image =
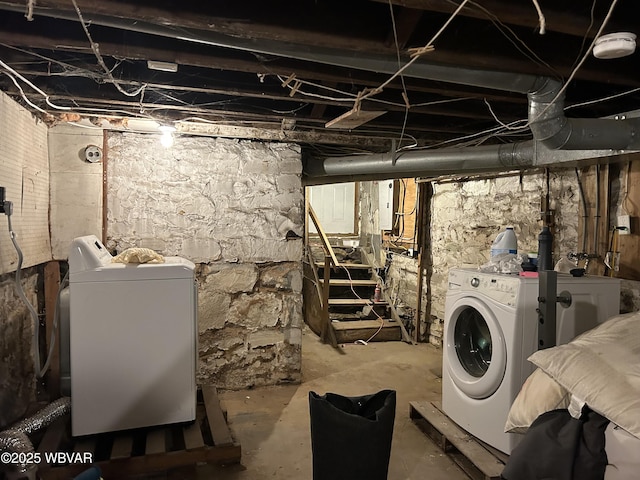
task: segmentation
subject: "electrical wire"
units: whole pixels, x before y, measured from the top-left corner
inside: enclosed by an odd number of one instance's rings
[[[384,326],[384,319],[376,312],[375,307],[375,301],[371,301],[372,305],[372,311],[376,317],[380,320],[380,325],[377,330],[366,340],[361,340],[353,343],[357,343],[366,345],[374,338],[378,335]],[[352,277],[347,267],[343,265],[339,265],[345,270],[350,283],[350,289],[357,299],[364,300],[359,294],[355,291]],[[380,279],[378,283],[383,283]],[[383,285],[380,285],[381,290]]]
[[[590,12],[590,22],[584,35],[582,39],[578,57],[577,56],[571,68],[574,68],[578,60],[582,54],[586,41],[595,21],[595,16],[594,16],[597,0],[594,0],[591,7]]]
[[[425,46],[417,50],[410,60],[406,63],[395,73],[379,86],[361,96],[361,100],[367,99],[380,92],[414,63],[425,53],[433,49],[433,44],[445,30],[466,4],[470,0],[463,0],[461,3],[442,26]]]
[[[537,12],[538,13],[540,30],[540,34],[543,35],[546,33],[546,22],[545,17],[540,6],[538,2],[538,0],[532,0],[532,1]]]
[[[8,72],[4,72],[13,82],[18,89],[24,101],[30,106],[37,111],[38,111],[44,114],[48,114],[48,112],[33,103],[28,99],[21,86],[17,81],[15,77],[9,73]]]
[[[562,96],[577,73],[589,56],[596,42],[601,35],[604,29],[608,23],[619,0],[612,0],[610,7],[586,53],[582,57],[571,73],[567,80],[564,83],[555,96],[543,110],[533,119],[529,120],[528,125],[537,120]]]
[[[71,108],[57,105],[51,102],[49,98],[49,95],[42,90],[18,72],[4,62],[5,61],[0,60],[0,66],[14,75],[44,97],[47,104],[51,107],[58,110],[63,110],[67,111],[72,109]],[[18,86],[24,98],[26,98],[22,89]],[[29,104],[33,106],[32,102],[28,102]],[[11,79],[16,83],[15,79]],[[7,74],[7,72],[4,73]]]
[[[483,6],[474,1],[470,1],[468,5],[484,13],[501,34],[521,53],[527,58],[533,62],[546,68],[559,78],[562,76],[552,67],[538,56],[513,30],[502,22],[499,17]],[[448,3],[455,5],[457,4],[452,0],[448,0]]]
[[[42,379],[49,367],[53,352],[55,343],[55,336],[57,332],[58,318],[57,305],[58,307],[61,293],[61,288],[59,289],[54,316],[53,326],[50,339],[50,347],[44,365],[41,366],[41,359],[39,349],[39,332],[40,326],[39,315],[27,297],[22,286],[22,267],[24,258],[23,253],[17,241],[17,235],[13,229],[11,219],[11,213],[7,213],[7,218],[10,237],[18,256],[18,262],[16,267],[15,280],[16,291],[28,310],[32,319],[34,329],[33,344],[35,373],[37,378]]]
[[[596,99],[579,103],[573,104],[564,108],[565,111],[570,109],[604,102],[605,101],[617,98],[638,92],[640,88],[635,88],[630,90],[598,99]]]
[[[402,94],[405,101],[405,109],[403,122],[399,140],[398,141],[398,145],[402,146],[402,143],[406,129],[410,104],[407,90],[403,74],[400,77],[402,88]],[[389,0],[388,3],[389,7],[395,46],[398,66],[399,69],[401,66],[401,58],[395,18],[393,10],[393,5],[391,0]]]
[[[504,128],[508,130],[519,130],[522,128],[520,127],[514,127],[508,124],[506,124],[499,119],[493,110],[491,105],[488,100],[484,97],[484,102],[487,106],[489,111],[493,117],[496,122]]]
[[[118,91],[127,96],[132,97],[138,96],[139,94],[143,94],[147,84],[144,84],[139,88],[133,92],[128,92],[121,87],[113,76],[110,69],[106,65],[102,56],[99,50],[99,45],[93,41],[92,37],[87,27],[84,19],[76,0],[71,0],[86,36],[90,43],[91,48],[99,64],[103,69],[109,79],[110,83],[114,85]]]

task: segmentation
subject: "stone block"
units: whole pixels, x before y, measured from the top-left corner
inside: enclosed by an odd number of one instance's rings
[[[302,293],[302,273],[300,264],[293,262],[284,262],[276,265],[265,267],[261,270],[260,277],[260,286],[268,288],[274,288],[280,290],[289,290],[298,293]]]
[[[202,274],[204,283],[208,289],[225,292],[230,294],[242,292],[252,292],[257,282],[259,272],[257,266],[253,264],[239,264],[217,263],[204,267]]]

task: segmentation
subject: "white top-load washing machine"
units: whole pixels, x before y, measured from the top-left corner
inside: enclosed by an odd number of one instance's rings
[[[113,263],[111,255],[97,237],[91,235],[77,238],[72,242],[69,259],[70,349],[72,435],[76,436],[166,424],[195,421],[196,398],[197,324],[197,293],[194,263],[179,257],[165,257],[165,263],[129,264]]]
[[[474,436],[501,451],[510,454],[522,435],[503,432],[510,407],[524,382],[536,367],[526,359],[538,349],[538,278],[527,278],[514,275],[482,273],[474,269],[451,269],[449,276],[449,282],[445,305],[443,360],[442,406],[445,413],[456,423]],[[595,276],[573,277],[567,274],[557,273],[557,295],[567,291],[571,297],[571,306],[557,305],[556,344],[563,344],[619,313],[620,297],[620,281],[614,278]]]

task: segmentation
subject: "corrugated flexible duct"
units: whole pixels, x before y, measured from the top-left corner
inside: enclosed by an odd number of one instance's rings
[[[49,404],[32,416],[17,423],[8,429],[0,432],[0,452],[22,453],[27,454],[34,452],[34,448],[28,436],[29,435],[49,425],[58,418],[70,412],[71,406],[71,400],[67,397],[62,397]],[[17,463],[15,466],[15,472],[10,473],[17,474],[19,479],[25,477],[35,480],[35,475],[37,468],[37,463]]]

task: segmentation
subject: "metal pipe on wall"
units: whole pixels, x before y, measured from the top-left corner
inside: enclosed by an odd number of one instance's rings
[[[581,249],[578,253],[586,253],[587,235],[588,230],[587,221],[588,217],[587,212],[587,205],[583,187],[581,179],[578,168],[576,166],[575,170],[576,178],[579,190],[579,194],[581,202],[583,212],[582,219],[583,217],[582,234]]]
[[[600,165],[598,164],[596,165],[595,186],[595,195],[594,218],[594,227],[593,244],[593,248],[592,252],[596,259],[598,256],[598,233],[600,213]]]

